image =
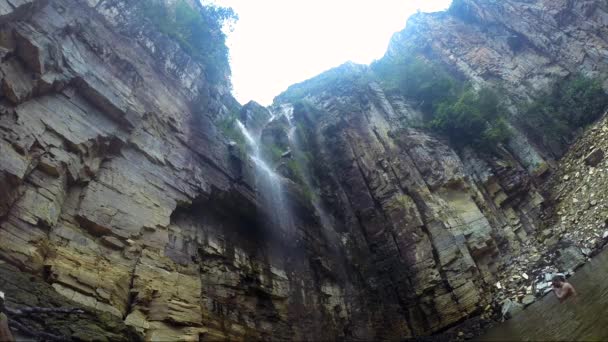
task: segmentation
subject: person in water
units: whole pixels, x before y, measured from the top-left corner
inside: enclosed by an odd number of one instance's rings
[[[0,341],[7,341],[11,342],[15,341],[10,329],[8,325],[8,318],[5,313],[4,300],[4,293],[0,291]]]
[[[566,299],[571,296],[577,296],[576,292],[574,288],[571,284],[567,282],[564,276],[558,275],[553,278],[552,283],[553,290],[557,298],[562,302]]]

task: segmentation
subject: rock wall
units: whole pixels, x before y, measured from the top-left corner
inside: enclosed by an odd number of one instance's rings
[[[514,103],[526,100],[532,95],[546,89],[553,80],[575,73],[591,76],[605,75],[607,71],[604,61],[608,52],[606,40],[606,21],[608,17],[608,7],[605,2],[589,0],[541,0],[527,1],[455,0],[449,12],[431,13],[422,13],[412,16],[408,22],[406,29],[394,35],[385,57],[390,58],[396,57],[408,50],[417,50],[427,57],[452,68],[476,85],[500,85],[502,93],[512,99]],[[516,138],[510,142],[511,151],[532,171],[540,166],[547,157],[559,157],[566,151],[563,147],[545,146],[529,132],[516,132]],[[514,117],[512,121],[516,129],[518,118]]]
[[[73,322],[59,315],[47,320],[26,319],[22,323],[69,339],[182,340],[335,340],[399,339],[435,333],[482,311],[490,305],[496,283],[546,250],[544,241],[557,234],[542,227],[542,210],[556,202],[539,191],[551,155],[516,128],[511,144],[492,157],[469,150],[455,151],[446,141],[415,128],[423,117],[406,98],[386,93],[378,83],[366,81],[367,67],[348,64],[319,77],[332,80],[313,90],[279,96],[272,109],[278,119],[263,127],[271,113],[253,102],[242,107],[231,96],[227,74],[219,81],[207,81],[206,72],[210,67],[191,57],[143,16],[136,1],[106,0],[0,0],[0,253],[0,290],[7,291],[8,305],[77,306],[87,309]],[[397,55],[415,43],[427,57],[449,65],[477,85],[504,80],[513,100],[545,85],[550,77],[574,71],[603,72],[605,7],[590,1],[502,1],[462,0],[456,12],[415,16],[404,31],[396,35],[385,58]],[[236,114],[269,144],[278,144],[284,153],[279,162],[294,218],[291,230],[277,229],[266,218],[269,211],[258,200],[252,161],[213,123]],[[295,124],[311,157],[309,182],[288,167],[295,156],[289,130]]]
[[[478,312],[490,302],[490,287],[500,279],[499,271],[523,251],[535,249],[530,237],[537,230],[540,207],[544,200],[524,166],[505,149],[500,157],[481,157],[471,150],[458,154],[443,140],[411,127],[410,122],[423,117],[402,98],[389,98],[376,83],[365,83],[366,67],[347,64],[339,68],[339,73],[346,76],[305,96],[306,105],[296,102],[293,111],[294,120],[306,129],[323,200],[336,220],[335,228],[340,236],[341,248],[349,251],[349,262],[358,266],[366,282],[367,290],[386,306],[381,309],[390,313],[385,338],[395,338],[430,334]],[[291,102],[284,102],[278,97],[277,107],[289,107]]]
[[[213,121],[241,107],[231,96],[228,81],[217,83],[206,82],[205,66],[182,51],[178,44],[159,32],[137,9],[137,2],[60,0],[56,1],[0,1],[2,97],[0,107],[0,260],[11,265],[2,276],[16,279],[30,273],[46,293],[55,292],[88,310],[90,323],[104,315],[136,330],[138,334],[124,335],[125,339],[139,336],[148,340],[287,339],[315,340],[343,336],[347,310],[344,297],[351,291],[344,280],[330,269],[333,260],[322,238],[315,236],[315,218],[300,220],[297,231],[281,235],[269,228],[261,214],[270,208],[261,208],[257,202],[250,163],[234,150]],[[67,331],[59,318],[37,323],[36,327],[64,338],[93,338],[75,325]],[[3,281],[0,285],[7,292],[8,306],[28,305],[31,285]],[[99,339],[113,339],[120,330],[99,325]]]
[[[293,86],[275,99],[275,110],[292,107],[294,119],[308,134],[314,167],[319,178],[323,200],[334,216],[344,249],[350,250],[350,262],[360,267],[370,286],[369,291],[378,293],[379,301],[393,303],[388,331],[409,335],[424,335],[439,331],[476,313],[492,309],[493,299],[519,301],[534,292],[534,281],[522,277],[523,273],[535,274],[552,262],[562,271],[569,271],[584,261],[581,246],[588,254],[606,241],[587,233],[577,233],[567,221],[583,220],[582,215],[561,217],[561,231],[553,230],[554,181],[541,186],[552,172],[562,166],[552,159],[564,152],[539,143],[518,125],[517,108],[511,105],[513,136],[500,152],[491,156],[468,149],[455,150],[444,140],[419,129],[423,116],[408,99],[394,93],[387,93],[370,76],[374,69],[348,63],[322,75]],[[577,72],[592,76],[606,74],[602,59],[608,48],[603,22],[607,16],[605,5],[591,1],[505,1],[457,0],[448,12],[414,15],[405,30],[395,35],[384,59],[397,59],[406,54],[415,53],[446,67],[475,86],[501,87],[504,100],[516,104],[549,87],[552,80]],[[604,228],[599,222],[602,209],[584,199],[582,213],[593,211],[593,218],[584,219],[587,231],[597,233]],[[565,209],[559,209],[558,215],[565,215]]]

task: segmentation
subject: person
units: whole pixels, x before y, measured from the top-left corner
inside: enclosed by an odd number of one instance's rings
[[[561,275],[558,275],[553,278],[552,283],[553,290],[557,298],[562,302],[571,296],[576,296],[577,294],[574,288],[571,284],[566,281],[565,277]]]

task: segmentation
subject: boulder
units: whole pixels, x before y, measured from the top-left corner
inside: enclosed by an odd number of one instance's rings
[[[596,166],[603,160],[604,156],[604,151],[600,148],[598,148],[593,151],[586,156],[584,160],[587,165],[594,167]]]
[[[522,300],[522,304],[525,306],[527,306],[531,304],[535,301],[535,296],[531,295],[525,295]]]
[[[503,303],[501,311],[503,319],[510,319],[523,310],[523,306],[520,304],[510,299],[506,299]]]
[[[560,269],[565,270],[573,270],[577,268],[582,265],[585,261],[585,257],[580,248],[573,246],[569,246],[559,251],[559,255],[556,260],[556,264]]]
[[[290,149],[285,152],[281,154],[281,159],[286,159],[291,158],[292,154],[292,151]]]

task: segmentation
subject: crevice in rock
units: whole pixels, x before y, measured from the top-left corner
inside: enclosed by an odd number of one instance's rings
[[[122,320],[125,321],[130,313],[132,313],[135,307],[138,293],[135,289],[135,283],[137,268],[140,263],[141,258],[143,254],[143,249],[139,254],[136,260],[133,265],[130,276],[128,291],[128,296],[126,305],[125,312],[122,317]]]
[[[372,188],[367,177],[364,172],[359,162],[359,158],[356,153],[350,141],[347,140],[356,165],[362,180],[364,181],[365,185],[368,190],[368,193],[374,204],[374,208],[381,214],[382,214],[384,219],[386,223],[389,223],[390,221],[381,205],[372,192]],[[404,257],[398,244],[395,235],[393,224],[389,224],[391,228],[389,232],[396,247],[401,259]]]
[[[348,141],[348,145],[351,150],[351,152],[355,159],[355,163],[362,178],[374,203],[375,209],[379,211],[379,213],[383,215],[385,222],[390,222],[383,209],[381,205],[375,197],[371,192],[371,187],[369,182],[357,158],[358,158],[350,141]],[[393,228],[387,233],[391,236],[392,241],[396,248],[400,258],[395,261],[405,269],[407,274],[411,273],[411,270],[404,265],[404,257],[403,252],[400,247],[395,236],[394,228],[391,223],[389,227]],[[404,302],[402,297],[396,289],[398,301],[403,311],[404,319],[409,320],[410,319],[409,315],[404,314],[409,311],[409,306]],[[393,276],[392,271],[390,277],[394,285],[398,286],[399,282]],[[409,287],[413,286],[412,285],[409,276],[404,279]],[[394,266],[390,266],[391,268]]]
[[[428,237],[429,243],[431,243],[432,248],[431,252],[438,272],[440,276],[443,285],[446,290],[451,293],[451,297],[454,302],[459,305],[458,299],[454,293],[443,265],[433,238],[432,234],[428,228],[429,223],[428,218],[432,215],[426,212],[426,208],[428,207],[418,193],[409,191],[407,187],[403,186],[400,181],[396,171],[391,163],[389,163],[389,169],[395,179],[395,182],[402,192],[413,200],[422,221],[420,228],[424,234]],[[431,327],[425,316],[426,331],[431,331]],[[435,317],[441,317],[440,312],[435,312]],[[431,310],[437,310],[434,305]],[[407,151],[405,151],[409,158],[411,159]],[[435,221],[439,224],[444,224],[437,221]]]

